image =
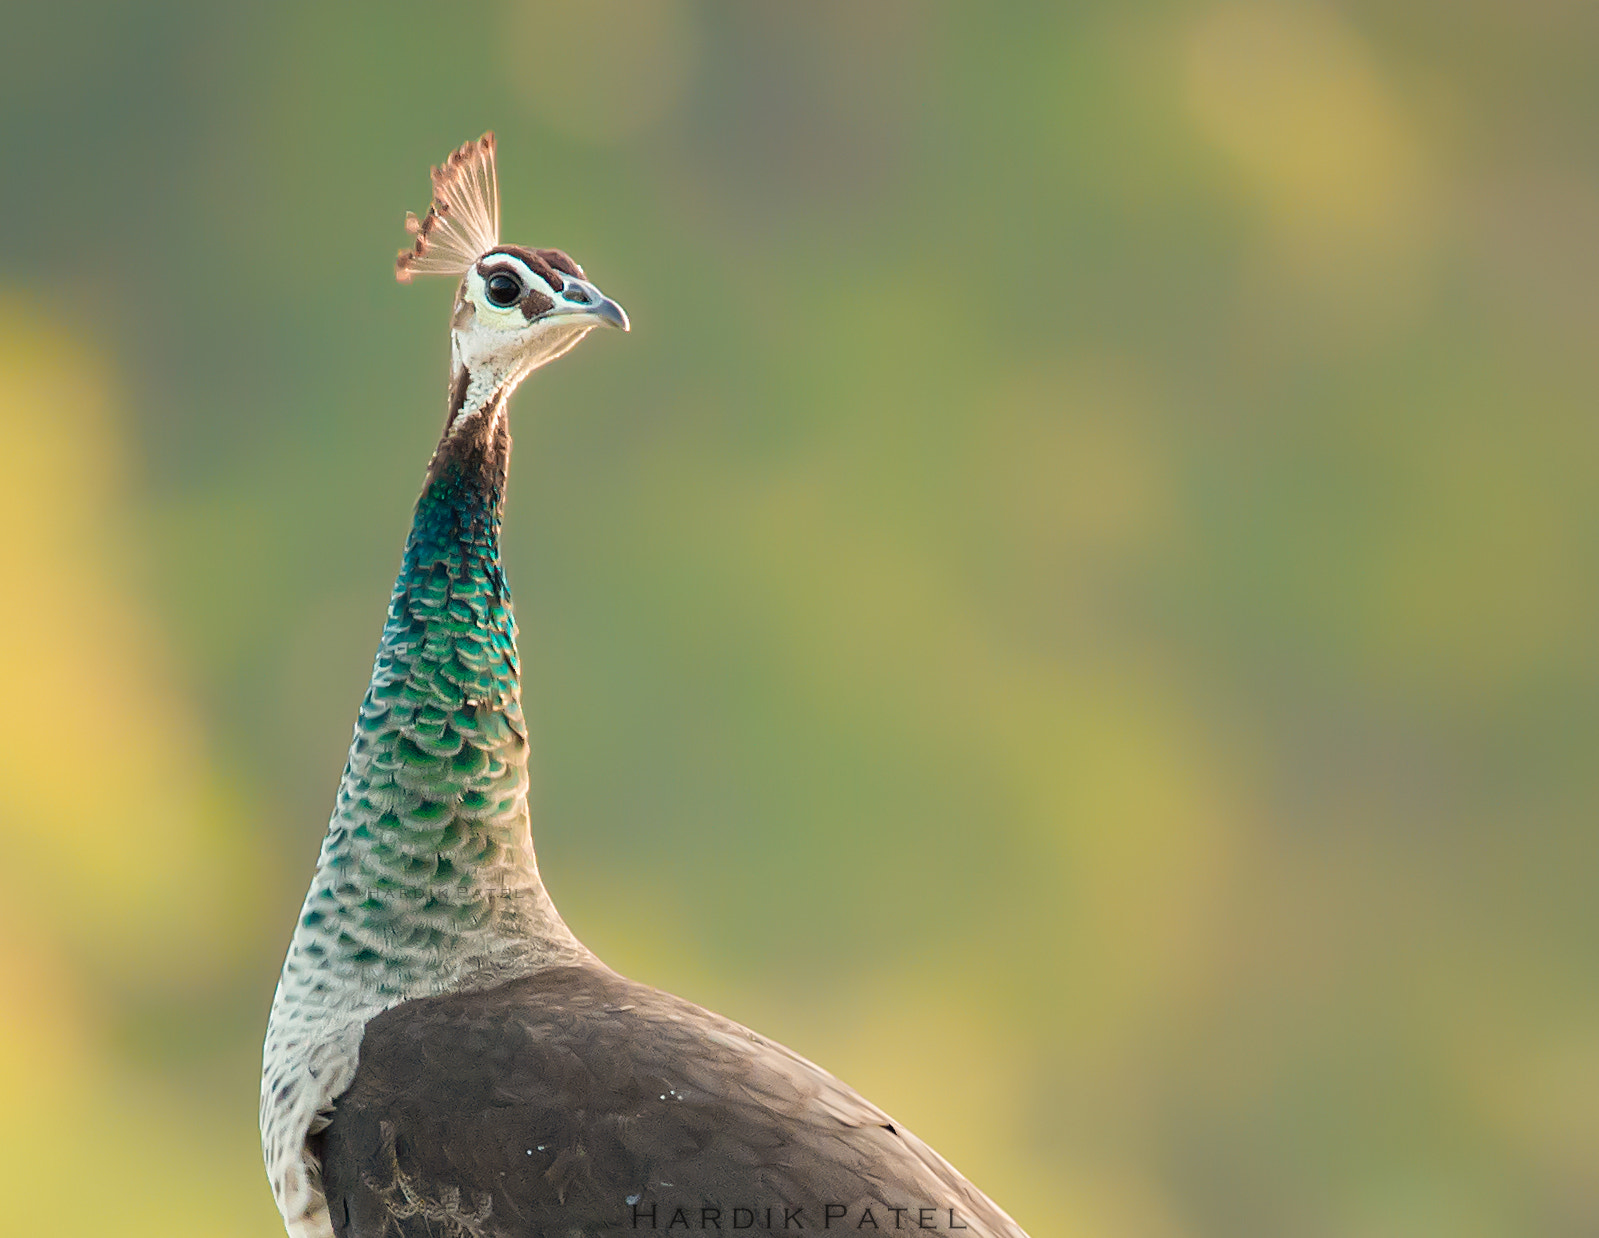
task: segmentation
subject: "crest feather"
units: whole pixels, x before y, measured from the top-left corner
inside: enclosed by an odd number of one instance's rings
[[[406,229],[416,237],[411,248],[400,252],[396,261],[396,278],[405,284],[416,274],[460,275],[498,243],[499,217],[494,134],[490,132],[452,152],[441,167],[432,168],[433,199],[423,218],[407,212]]]

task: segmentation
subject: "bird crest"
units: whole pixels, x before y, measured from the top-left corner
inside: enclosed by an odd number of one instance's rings
[[[499,243],[499,215],[494,133],[490,132],[453,150],[441,167],[431,168],[433,198],[424,217],[407,212],[406,229],[416,238],[411,248],[400,251],[396,261],[396,279],[407,284],[416,273],[459,276]]]

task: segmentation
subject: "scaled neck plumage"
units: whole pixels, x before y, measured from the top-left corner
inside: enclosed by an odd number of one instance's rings
[[[369,1018],[401,1001],[434,993],[487,988],[550,966],[592,959],[558,915],[540,879],[529,826],[527,727],[522,713],[514,615],[500,557],[500,527],[511,444],[502,384],[474,404],[469,381],[452,384],[450,416],[417,503],[368,689],[361,705],[337,800],[275,994],[265,1047],[261,1098],[264,1150],[279,1207],[296,1238],[325,1238],[332,1233],[306,1137],[326,1125],[328,1104],[353,1078],[362,1027]]]
[[[477,390],[464,370],[452,385],[449,421],[427,469],[332,820],[300,927],[315,931],[329,964],[374,995],[401,997],[491,983],[581,950],[550,902],[539,876],[529,828],[526,724],[522,713],[515,621],[500,555],[500,530],[511,445],[505,406],[513,381]]]

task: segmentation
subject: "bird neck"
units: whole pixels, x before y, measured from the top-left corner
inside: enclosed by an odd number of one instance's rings
[[[432,457],[416,508],[396,589],[396,599],[404,586],[437,574],[443,580],[471,583],[491,593],[503,606],[503,627],[511,648],[510,685],[517,685],[510,595],[500,564],[500,529],[511,448],[503,393],[495,392],[481,406],[451,410],[450,422]],[[419,593],[420,616],[425,622],[433,616]],[[497,622],[492,614],[485,614],[486,621]]]
[[[494,983],[579,947],[556,912],[540,880],[529,829],[527,730],[521,707],[515,620],[500,557],[499,533],[511,444],[502,391],[471,408],[452,403],[452,418],[429,465],[320,860],[285,970],[330,970],[358,990],[393,997]]]

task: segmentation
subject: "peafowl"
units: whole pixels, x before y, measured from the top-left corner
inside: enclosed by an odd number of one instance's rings
[[[396,260],[399,281],[430,273],[456,278],[446,422],[426,474],[327,831],[272,1003],[264,1047],[260,1115],[264,1160],[277,1205],[292,1238],[532,1238],[688,1228],[772,1233],[816,1228],[965,1230],[972,1238],[1026,1238],[1014,1221],[919,1139],[815,1064],[731,1021],[610,970],[577,939],[558,914],[540,878],[528,824],[528,735],[520,700],[516,628],[499,546],[511,441],[507,405],[518,384],[601,325],[628,330],[628,316],[562,251],[500,244],[494,136],[458,148],[433,175],[433,202],[424,217],[406,216],[413,242]]]

